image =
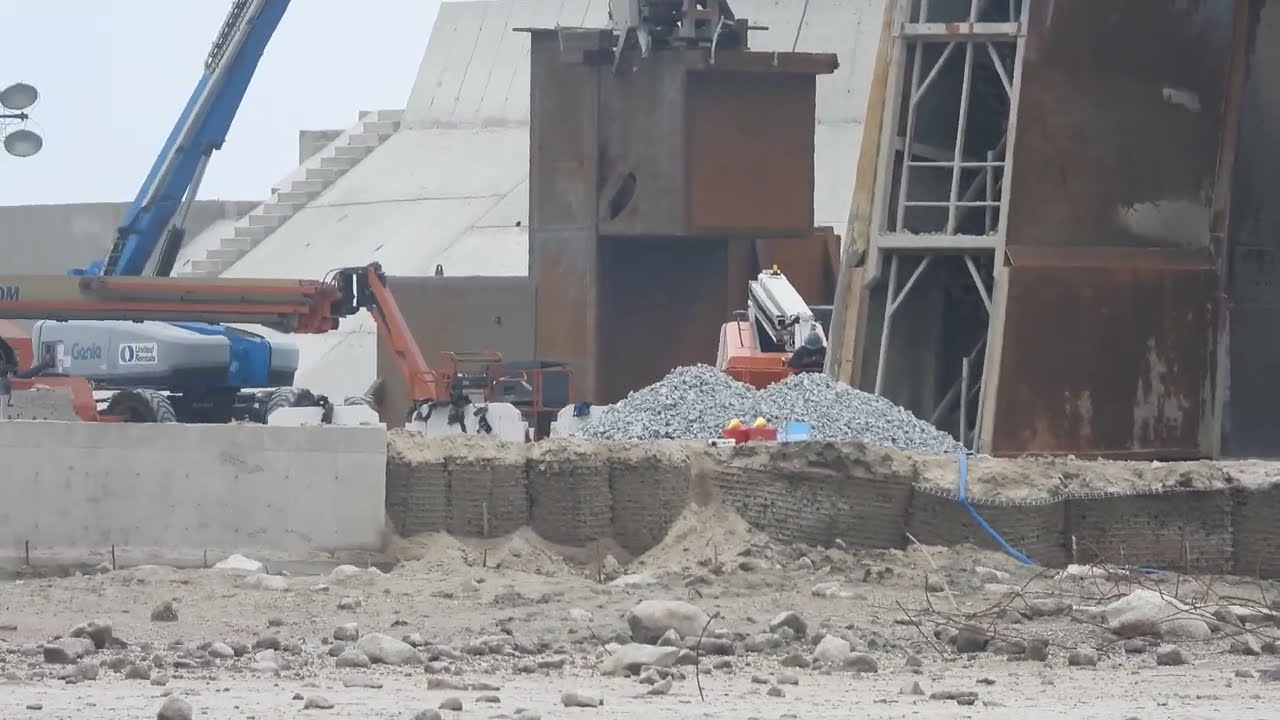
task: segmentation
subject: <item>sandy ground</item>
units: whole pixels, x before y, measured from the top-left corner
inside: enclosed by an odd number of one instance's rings
[[[1280,593],[1275,585],[1239,579],[1152,578],[1065,578],[969,548],[862,551],[779,546],[751,531],[727,511],[693,510],[660,547],[623,569],[610,562],[575,565],[527,532],[481,545],[436,535],[398,543],[402,562],[389,573],[289,577],[286,590],[247,589],[239,572],[146,566],[90,576],[9,580],[0,586],[0,718],[151,718],[170,693],[186,698],[199,718],[409,718],[454,696],[464,710],[442,712],[445,718],[533,717],[552,718],[1269,718],[1280,699],[1280,683],[1236,675],[1242,669],[1255,673],[1280,664],[1268,651],[1251,657],[1232,650],[1230,627],[1220,626],[1208,640],[1175,642],[1191,659],[1187,666],[1158,666],[1152,652],[1125,652],[1118,639],[1084,612],[1028,620],[1014,610],[1024,598],[1056,598],[1086,607],[1122,597],[1136,586],[1158,587],[1193,601],[1266,603]],[[645,598],[684,600],[715,614],[707,635],[736,640],[735,656],[703,657],[698,673],[706,699],[699,698],[694,667],[681,667],[669,695],[645,696],[649,687],[633,678],[601,677],[596,667],[608,643],[628,636],[624,613]],[[431,668],[376,665],[369,669],[340,669],[328,652],[335,627],[347,623],[397,638],[418,632],[431,645],[448,645],[460,658]],[[94,618],[109,621],[128,647],[100,650],[86,660],[101,667],[96,680],[59,680],[75,666],[45,663],[39,646]],[[938,637],[964,620],[983,627],[994,639],[1047,639],[1049,660],[1013,662],[994,652],[961,653]],[[811,656],[817,636],[839,634],[878,660],[878,673],[782,667],[787,655]],[[214,641],[248,643],[275,635],[282,643],[279,673],[255,671],[253,654],[220,661],[206,656],[200,646]],[[808,624],[808,637],[787,639],[772,650],[748,651],[743,640],[767,632],[770,619],[785,609],[797,612]],[[597,690],[606,701],[600,708],[563,708],[560,694],[573,690]],[[113,659],[122,657],[167,677],[164,685],[126,678]],[[1074,648],[1097,649],[1097,667],[1067,667],[1067,655]],[[491,683],[497,690],[430,689],[432,679]],[[945,690],[977,692],[978,701],[969,706],[927,696]],[[172,600],[178,620],[151,621],[152,608]],[[303,710],[304,698],[318,694],[333,702],[332,710]],[[479,654],[478,640],[496,638],[505,654]],[[568,658],[562,668],[536,668],[531,663],[557,655]],[[382,683],[380,688],[343,686],[352,677]],[[781,697],[766,694],[780,675],[797,683],[780,685]],[[1262,641],[1280,634],[1270,622],[1256,631]],[[944,580],[956,603],[943,592],[924,592]],[[819,597],[814,588],[836,582],[838,590]],[[984,567],[1010,574],[996,585]],[[918,681],[925,697],[900,693]],[[345,597],[361,601],[355,609],[338,609]],[[609,582],[623,572],[644,574]]]

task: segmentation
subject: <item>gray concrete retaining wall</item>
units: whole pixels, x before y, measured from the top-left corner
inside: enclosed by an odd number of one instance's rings
[[[113,545],[130,551],[132,557],[155,563],[200,556],[203,550],[300,554],[332,550],[376,550],[383,544],[386,432],[372,427],[295,428],[254,425],[207,426],[29,422],[0,422],[0,452],[6,468],[0,483],[0,561],[22,560],[28,550],[46,560],[102,557]]]
[[[554,542],[580,546],[610,537],[630,553],[640,554],[658,543],[689,501],[722,500],[752,525],[779,540],[824,546],[838,539],[855,546],[902,548],[909,533],[924,544],[953,545],[967,543],[998,551],[1000,546],[959,503],[955,488],[938,480],[936,460],[923,463],[901,453],[858,445],[822,443],[753,445],[718,450],[693,443],[606,444],[555,439],[532,445],[505,445],[501,474],[491,469],[491,460],[476,460],[474,446],[456,443],[448,449],[392,432],[392,460],[388,472],[388,513],[402,535],[438,529],[477,536],[476,497],[490,508],[490,537],[527,519],[536,532]],[[1056,460],[998,467],[1014,484],[983,497],[984,482],[971,485],[970,502],[980,516],[1012,546],[1044,567],[1099,561],[1183,571],[1280,577],[1280,532],[1273,521],[1280,509],[1280,486],[1241,484],[1219,469],[1202,463],[1151,468],[1143,463],[1114,466],[1128,484],[1128,493],[1098,492],[1099,468]],[[495,508],[510,509],[500,524],[494,520]],[[411,454],[395,448],[404,441],[417,446]],[[454,464],[478,469],[453,473]]]

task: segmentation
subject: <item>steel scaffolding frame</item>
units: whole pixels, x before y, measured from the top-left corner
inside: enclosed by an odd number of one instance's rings
[[[872,251],[877,270],[888,264],[888,276],[874,385],[876,394],[884,392],[894,315],[937,256],[959,256],[963,262],[988,314],[986,334],[961,360],[961,371],[932,413],[931,422],[938,423],[958,402],[960,441],[973,448],[981,437],[983,410],[986,397],[986,353],[992,344],[992,300],[997,280],[998,259],[1003,256],[1009,192],[1006,173],[1011,164],[1025,38],[1024,23],[1031,0],[967,0],[967,16],[959,0],[897,0],[892,73],[894,94],[885,102],[881,162],[876,181]],[[966,139],[974,88],[975,62],[982,56],[989,58],[1009,103],[1004,134],[994,146],[977,157],[966,157]],[[930,147],[917,141],[918,109],[927,92],[945,82],[943,68],[958,53],[963,53],[954,148]],[[912,197],[913,170],[949,169],[951,180],[941,196]],[[910,208],[946,208],[946,220],[940,232],[916,232],[910,228]],[[962,224],[977,209],[982,209],[981,233],[963,231]],[[898,286],[904,258],[915,256],[921,258],[903,284]],[[990,259],[993,274],[988,281],[978,269],[978,259]],[[927,45],[943,46],[936,60],[927,69]],[[1012,58],[1001,57],[997,44],[1013,47]],[[968,419],[976,393],[977,410],[972,429]],[[996,22],[982,21],[998,14],[1006,1],[1005,14]],[[901,115],[905,110],[905,126],[899,135]]]

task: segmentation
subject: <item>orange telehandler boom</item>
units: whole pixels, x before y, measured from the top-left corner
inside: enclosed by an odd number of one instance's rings
[[[412,412],[421,412],[450,398],[446,381],[428,365],[386,283],[386,277],[379,263],[333,271],[324,281],[303,280],[97,276],[0,276],[0,320],[93,320],[237,323],[259,324],[284,333],[315,334],[336,330],[341,319],[367,309],[374,317],[380,337],[392,353],[410,394]],[[77,415],[86,420],[118,421],[126,418],[98,416],[88,381],[78,378],[41,376],[12,382],[14,390],[38,384],[68,387],[76,401]],[[10,372],[18,363],[17,344],[0,337],[0,358]]]

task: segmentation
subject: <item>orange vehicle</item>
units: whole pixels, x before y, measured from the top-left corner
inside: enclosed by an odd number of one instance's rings
[[[717,356],[717,368],[737,380],[762,389],[795,373],[788,363],[794,353],[811,333],[815,333],[824,348],[827,342],[825,332],[813,311],[782,273],[775,267],[760,273],[757,279],[748,283],[748,309],[737,312],[737,318],[722,325]]]
[[[19,319],[152,321],[259,324],[284,333],[315,334],[336,330],[341,319],[367,309],[374,319],[381,341],[392,354],[410,397],[410,417],[426,417],[437,407],[451,407],[451,415],[473,401],[463,385],[469,376],[465,357],[449,353],[441,373],[429,367],[386,283],[380,263],[334,270],[324,281],[103,276],[0,276],[0,321]],[[30,379],[12,379],[14,391],[44,386],[70,392],[77,416],[86,421],[156,422],[165,420],[154,413],[154,391],[134,390],[119,392],[105,411],[99,411],[88,379],[46,373]],[[0,355],[7,370],[30,367],[34,359],[30,338],[10,322],[0,336]],[[487,401],[502,383],[510,384],[513,379],[487,367],[501,362],[500,355],[484,355]],[[544,411],[540,395],[530,400],[537,412]]]

